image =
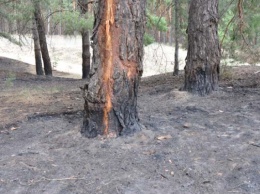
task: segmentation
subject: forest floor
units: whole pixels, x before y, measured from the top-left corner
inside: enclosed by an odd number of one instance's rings
[[[224,72],[220,84],[220,90],[206,97],[200,97],[178,90],[182,85],[183,75],[173,77],[170,73],[144,78],[140,85],[138,104],[140,122],[143,126],[143,130],[131,136],[112,139],[97,138],[89,139],[82,137],[80,133],[82,122],[83,99],[79,87],[84,85],[84,81],[73,79],[67,74],[54,72],[54,76],[64,76],[68,78],[55,77],[49,78],[32,75],[32,66],[13,60],[5,58],[0,58],[0,172],[0,194],[7,194],[93,194],[204,194],[226,194],[230,193],[243,194],[260,194],[260,67],[252,66],[231,67]]]

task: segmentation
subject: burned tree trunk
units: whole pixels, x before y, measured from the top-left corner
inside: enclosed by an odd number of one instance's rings
[[[143,47],[143,39],[145,24],[145,10],[146,0],[98,0],[98,9],[95,14],[95,20],[93,36],[93,60],[90,74],[91,76],[89,84],[85,85],[84,93],[85,103],[85,112],[83,126],[81,132],[88,137],[94,137],[98,135],[117,136],[131,133],[140,129],[139,120],[137,112],[137,96],[140,77],[142,73]]]
[[[44,62],[44,67],[45,75],[50,76],[52,76],[52,67],[49,55],[46,39],[45,31],[44,22],[42,18],[40,6],[40,2],[37,0],[33,0],[34,6],[34,15],[37,26],[37,27],[39,38],[41,50],[43,62]]]
[[[90,56],[91,58],[90,49],[89,31],[90,30],[84,29],[86,30],[82,30],[81,34],[82,38],[82,79],[84,79],[88,78],[90,70]],[[78,2],[81,14],[84,15],[88,12],[88,4],[87,0],[79,0]]]
[[[36,73],[38,75],[44,75],[43,69],[42,67],[42,63],[41,52],[39,39],[36,23],[37,22],[33,21],[33,26],[32,31],[34,43],[34,49],[35,57]]]
[[[185,73],[185,81],[184,90],[203,96],[209,94],[213,91],[218,89],[219,74],[220,56],[220,50],[218,36],[218,0],[191,0],[191,3],[189,11],[189,19],[187,32],[188,34],[188,52],[186,60]]]

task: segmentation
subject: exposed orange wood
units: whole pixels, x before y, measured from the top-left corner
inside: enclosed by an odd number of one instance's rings
[[[103,120],[105,127],[104,132],[105,136],[109,134],[109,112],[111,111],[112,107],[112,87],[113,81],[111,78],[113,71],[113,53],[112,34],[111,27],[114,23],[114,13],[113,8],[114,0],[107,0],[106,2],[105,23],[105,48],[106,46],[105,52],[106,60],[102,62],[104,63],[103,82],[104,82],[106,102],[104,108],[104,116]]]

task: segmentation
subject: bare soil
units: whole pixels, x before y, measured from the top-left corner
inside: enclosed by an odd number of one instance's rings
[[[82,123],[83,101],[79,87],[84,85],[84,81],[69,78],[69,74],[54,72],[54,76],[64,76],[50,78],[34,76],[32,66],[17,61],[5,58],[0,58],[0,155],[0,194],[39,194],[95,194],[99,193],[110,194],[222,194],[230,193],[249,194],[260,194],[260,67],[252,66],[230,67],[222,76],[219,91],[207,97],[198,97],[179,90],[183,81],[183,75],[174,78],[171,74],[163,74],[145,78],[141,81],[138,101],[140,122],[143,126],[143,130],[131,136],[112,139],[107,139],[100,137],[89,139],[82,137],[79,131]]]

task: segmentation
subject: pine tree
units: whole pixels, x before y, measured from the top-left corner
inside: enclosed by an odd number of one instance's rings
[[[185,69],[185,79],[184,90],[203,96],[209,94],[213,91],[218,89],[219,74],[220,60],[220,49],[218,37],[218,0],[191,0],[189,12],[189,20],[187,32],[188,32],[188,50]]]
[[[137,112],[137,99],[138,87],[142,70],[143,44],[143,37],[145,25],[145,0],[131,0],[127,1],[109,0],[105,1],[99,0],[97,11],[95,14],[95,19],[93,37],[93,61],[91,71],[91,76],[89,84],[85,85],[84,91],[85,103],[85,111],[82,134],[88,137],[94,137],[98,135],[117,136],[131,133],[140,129],[138,122],[139,120]]]

